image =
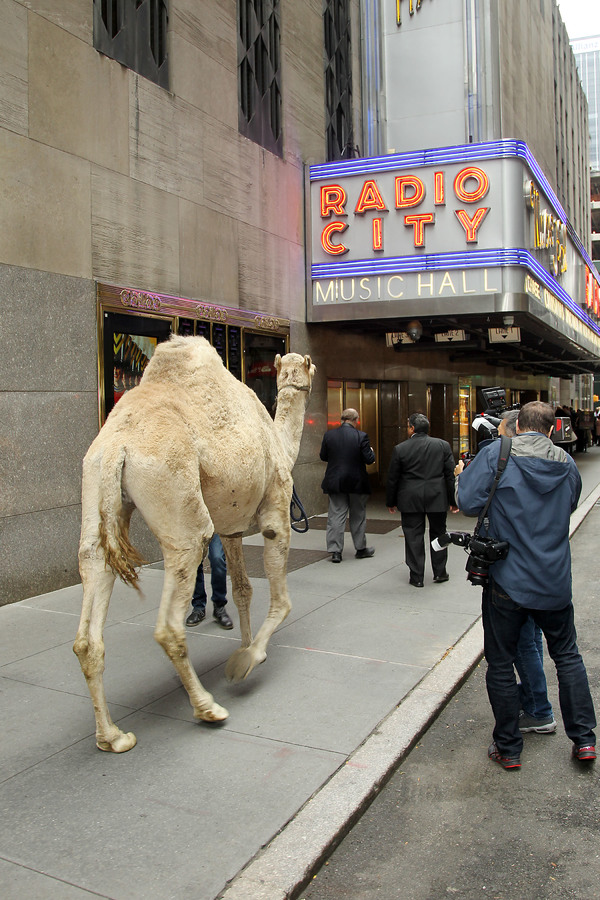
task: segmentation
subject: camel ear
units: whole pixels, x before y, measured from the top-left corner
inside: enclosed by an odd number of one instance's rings
[[[310,371],[312,365],[312,361],[310,356],[305,354],[304,359],[304,363],[307,370]]]
[[[277,375],[280,372],[282,363],[282,359],[280,354],[277,354],[274,361],[274,364],[277,371]]]

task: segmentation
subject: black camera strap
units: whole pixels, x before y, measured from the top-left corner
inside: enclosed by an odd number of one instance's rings
[[[506,467],[510,454],[512,441],[510,437],[503,435],[500,437],[501,443],[496,474],[489,494],[486,503],[479,516],[474,532],[474,536],[476,536],[484,523],[486,524],[486,531],[488,524],[486,518],[488,508],[495,492],[502,474]]]

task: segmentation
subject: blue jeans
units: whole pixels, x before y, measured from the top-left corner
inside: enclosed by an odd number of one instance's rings
[[[546,639],[549,653],[555,664],[558,678],[560,707],[566,733],[576,746],[595,745],[595,714],[584,664],[577,647],[572,603],[558,610],[527,609],[518,605],[490,578],[489,583],[484,589],[482,606],[484,634],[484,651],[487,663],[486,684],[495,720],[493,737],[499,750],[505,756],[519,756],[522,749],[523,739],[518,727],[520,697],[514,669],[520,632],[529,614],[541,629]]]
[[[211,569],[211,575],[212,599],[215,609],[223,609],[227,602],[227,583],[226,579],[227,573],[226,558],[220,537],[216,533],[209,544],[208,553]],[[203,564],[198,565],[196,581],[192,599],[192,605],[194,609],[204,612],[207,602],[207,597],[204,580]]]
[[[547,686],[543,666],[543,650],[542,631],[529,615],[521,630],[518,643],[515,664],[521,682],[519,686],[521,708],[530,716],[536,719],[541,719],[552,717],[553,711],[547,695]]]

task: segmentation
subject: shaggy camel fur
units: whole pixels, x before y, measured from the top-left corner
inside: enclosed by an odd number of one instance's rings
[[[291,353],[275,359],[278,393],[274,422],[253,391],[228,372],[216,351],[203,337],[174,337],[158,346],[139,385],[121,398],[87,452],[83,463],[82,518],[79,565],[83,589],[83,608],[74,647],[87,682],[95,710],[97,747],[105,751],[124,752],[136,745],[135,734],[122,732],[111,720],[103,687],[104,655],[103,628],[116,575],[139,590],[137,569],[143,561],[129,541],[129,521],[136,506],[161,545],[164,559],[164,583],[154,636],[172,661],[187,692],[196,718],[212,722],[226,719],[229,713],[203,688],[188,658],[184,621],[199,564],[215,530],[222,538],[240,622],[241,645],[226,662],[226,678],[240,682],[265,658],[269,637],[290,612],[286,575],[290,535],[290,503],[293,487],[291,472],[298,453],[315,368],[309,357]],[[265,621],[253,640],[249,614],[252,591],[243,561],[242,535],[256,521],[264,539],[264,568],[270,584],[270,607]]]

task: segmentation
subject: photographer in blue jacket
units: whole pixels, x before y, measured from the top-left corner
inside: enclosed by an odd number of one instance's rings
[[[581,490],[581,479],[573,459],[549,439],[554,425],[554,411],[547,403],[535,401],[524,405],[520,411],[507,465],[501,477],[487,513],[489,537],[509,543],[507,556],[492,563],[487,584],[483,588],[482,612],[485,657],[487,662],[486,685],[495,720],[493,740],[487,755],[506,769],[519,768],[523,739],[519,729],[520,698],[514,667],[521,628],[529,614],[542,630],[557,671],[560,705],[565,731],[573,743],[572,755],[579,761],[595,760],[595,715],[586,672],[576,641],[572,595],[569,519],[578,502]],[[485,504],[496,474],[501,441],[496,441],[481,450],[458,478],[458,505],[465,515],[478,515]]]

